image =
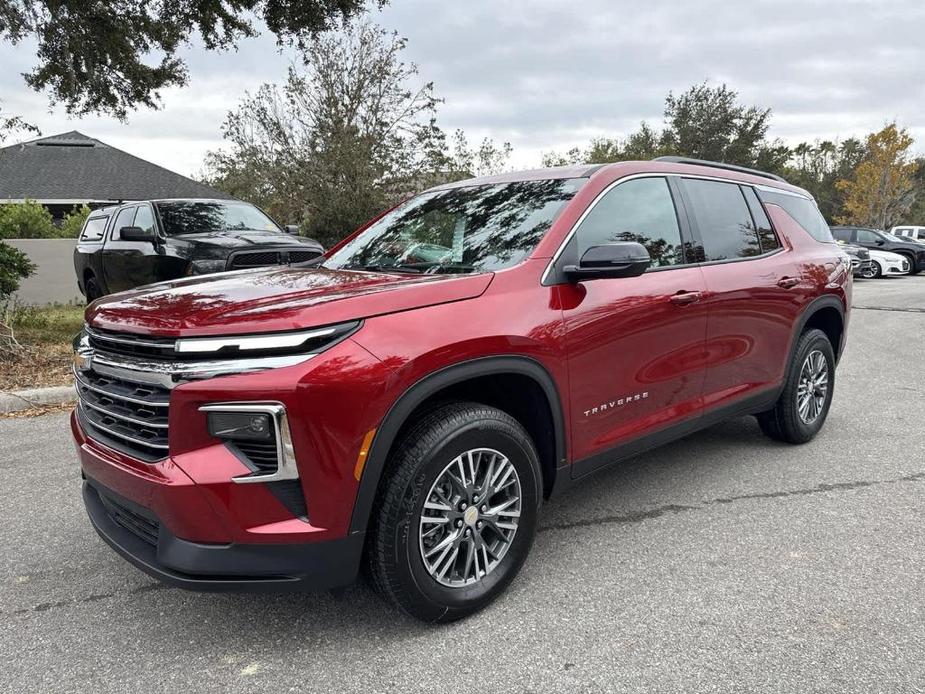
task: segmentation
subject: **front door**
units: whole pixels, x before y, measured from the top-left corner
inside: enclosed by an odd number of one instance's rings
[[[164,278],[158,277],[159,258],[163,254],[157,244],[146,241],[130,241],[121,239],[120,230],[124,227],[154,225],[149,205],[122,208],[118,213],[105,244],[103,255],[104,274],[108,292],[112,293],[122,291],[157,281]]]
[[[690,264],[685,216],[679,215],[667,177],[634,178],[614,186],[599,197],[585,216],[563,255],[578,257],[591,246],[617,241],[637,241],[648,248],[653,263],[647,272],[636,278],[601,279],[559,286],[568,348],[574,475],[584,474],[619,457],[624,445],[698,416],[703,382],[703,355],[707,316],[700,299],[705,289],[701,268]]]

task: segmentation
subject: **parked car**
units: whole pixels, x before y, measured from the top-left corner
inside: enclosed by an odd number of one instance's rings
[[[869,277],[873,266],[868,249],[841,241],[837,241],[839,246],[849,257],[851,264],[852,274],[856,277]]]
[[[240,201],[175,199],[137,202],[94,210],[85,223],[74,252],[74,263],[79,289],[89,302],[105,295],[156,282],[188,276],[264,266],[302,263],[314,260],[324,252],[318,242],[293,235],[294,227],[285,230],[255,206]]]
[[[909,273],[914,275],[925,269],[925,246],[909,239],[894,236],[881,230],[850,226],[832,226],[831,230],[833,235],[836,239],[841,240],[865,247],[871,250],[887,251],[900,254],[908,260],[910,268]]]
[[[893,276],[906,275],[910,273],[910,263],[906,256],[891,252],[875,250],[870,250],[871,262],[871,266],[863,276],[868,279],[886,276]]]
[[[774,175],[719,164],[669,158],[646,162],[554,168],[473,179],[435,187],[399,205],[327,252],[322,267],[273,269],[176,280],[100,300],[87,309],[85,330],[76,341],[75,370],[79,404],[70,421],[84,481],[83,497],[91,522],[105,541],[135,566],[167,583],[195,590],[274,590],[348,585],[363,565],[380,593],[410,615],[436,623],[458,619],[485,606],[508,586],[524,563],[537,530],[541,502],[603,468],[727,418],[754,414],[767,436],[796,445],[813,439],[827,418],[845,339],[852,285],[849,260],[833,239],[810,194]],[[450,258],[393,262],[422,242],[449,248]]]
[[[898,237],[924,242],[925,242],[925,226],[898,226],[892,228],[890,233]]]

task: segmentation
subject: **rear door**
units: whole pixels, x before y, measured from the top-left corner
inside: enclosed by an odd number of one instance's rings
[[[706,338],[707,367],[704,386],[704,406],[711,409],[733,405],[744,398],[769,390],[780,382],[788,353],[792,330],[801,309],[801,270],[792,253],[776,234],[754,189],[734,182],[685,178],[681,182],[685,203],[692,219],[706,285],[705,306],[708,311]]]
[[[687,226],[666,176],[651,176],[620,182],[602,194],[585,214],[563,254],[577,259],[591,246],[618,241],[636,241],[646,246],[653,260],[651,268],[640,277],[604,279],[559,285],[568,348],[574,472],[578,476],[613,461],[635,444],[664,428],[697,418],[704,376],[702,359],[707,315],[700,298],[704,288],[702,271],[688,255]]]

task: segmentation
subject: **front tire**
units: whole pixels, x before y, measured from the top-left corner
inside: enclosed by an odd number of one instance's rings
[[[835,360],[833,347],[825,333],[817,329],[811,329],[801,334],[793,360],[788,368],[783,390],[773,408],[756,416],[762,431],[772,439],[793,444],[800,444],[811,441],[823,426],[831,404],[835,383]]]
[[[878,262],[876,261],[872,261],[870,266],[862,272],[862,277],[866,279],[874,279],[878,278],[882,275],[882,271]]]
[[[515,577],[526,558],[534,538],[542,487],[539,461],[532,439],[517,421],[502,411],[478,403],[447,403],[424,416],[409,429],[390,456],[385,473],[386,478],[374,508],[367,550],[367,567],[377,592],[409,615],[428,622],[448,622],[463,618],[485,607],[500,594]]]

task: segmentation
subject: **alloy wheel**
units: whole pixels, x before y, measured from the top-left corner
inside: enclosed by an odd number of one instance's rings
[[[806,357],[801,368],[797,392],[797,406],[800,419],[806,424],[811,424],[819,417],[823,410],[828,391],[829,375],[828,364],[824,354],[819,350],[813,350]]]
[[[517,531],[522,501],[520,478],[514,466],[506,456],[494,449],[476,448],[465,452],[452,460],[437,477],[426,497],[419,523],[419,544],[424,566],[432,578],[442,585],[455,588],[475,584],[493,571],[505,556]]]

